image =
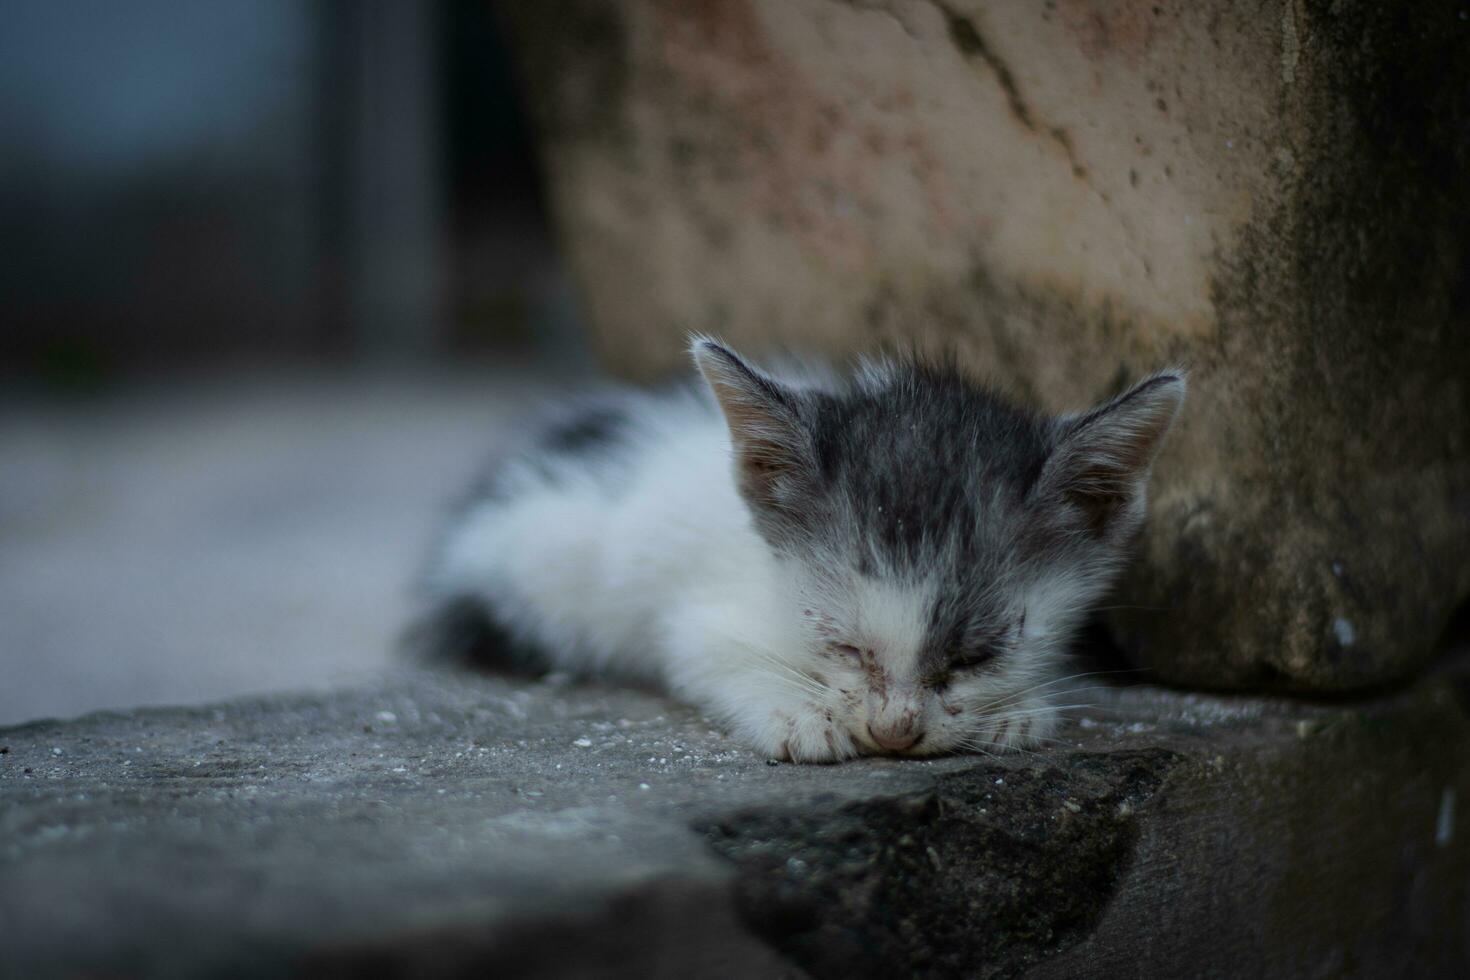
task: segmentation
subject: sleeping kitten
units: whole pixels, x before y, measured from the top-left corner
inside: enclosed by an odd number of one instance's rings
[[[1186,392],[1180,373],[1159,374],[1089,412],[1052,419],[1010,406],[948,365],[867,361],[852,378],[768,374],[713,340],[697,338],[691,352],[706,386],[660,393],[614,393],[548,428],[491,475],[444,540],[428,584],[442,624],[478,619],[531,649],[552,668],[653,681],[710,713],[760,752],[785,760],[822,763],[865,754],[919,755],[1025,747],[1044,739],[1056,723],[1053,682],[1068,638],[1114,576],[1143,517],[1149,468]]]

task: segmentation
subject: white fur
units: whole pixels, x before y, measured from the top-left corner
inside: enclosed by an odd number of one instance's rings
[[[799,761],[830,761],[888,750],[914,755],[960,750],[992,751],[1030,746],[1044,739],[1056,722],[1057,667],[1066,641],[1115,571],[1114,551],[1098,550],[1096,560],[1019,572],[1032,580],[993,583],[1009,604],[1016,628],[1004,640],[1006,653],[988,665],[925,676],[921,649],[939,586],[881,569],[874,575],[853,572],[849,555],[816,562],[780,558],[758,533],[735,481],[731,434],[709,391],[673,395],[623,394],[619,406],[632,416],[615,449],[525,457],[507,463],[490,495],[470,510],[448,540],[430,579],[430,592],[442,599],[474,598],[512,632],[538,649],[552,668],[633,678],[656,683],[715,715],[736,735],[767,755]],[[856,383],[879,390],[888,380],[888,368],[871,362],[862,367]],[[821,387],[827,380],[809,371],[798,384]],[[923,733],[910,747],[890,744],[911,733]],[[1141,486],[1128,520],[1142,518]],[[1167,407],[1172,418],[1182,382]]]
[[[913,670],[934,590],[927,582],[900,584],[870,579],[806,581],[800,569],[781,564],[755,530],[731,475],[731,441],[723,419],[706,405],[633,395],[635,444],[618,465],[631,467],[631,483],[611,495],[604,479],[586,459],[567,460],[550,479],[517,462],[502,478],[510,499],[487,500],[473,508],[448,542],[430,583],[436,594],[477,596],[513,631],[545,653],[549,667],[647,680],[703,707],[765,755],[807,761],[827,761],[880,750],[866,727],[908,709],[932,732],[923,751],[1024,744],[1023,727],[990,739],[968,728],[940,738],[950,717],[927,699]],[[818,616],[842,625],[842,639],[880,658],[889,696],[886,704],[873,697],[860,670],[824,653],[830,641],[812,622]],[[1039,664],[987,689],[1003,693],[1036,683],[1043,674]],[[1044,631],[1048,607],[1042,602],[1027,629]],[[1051,652],[1050,636],[1037,645]]]
[[[508,475],[511,499],[485,501],[469,512],[446,546],[429,584],[435,594],[479,597],[514,633],[538,646],[553,668],[613,674],[656,682],[708,709],[767,754],[780,754],[788,735],[785,716],[801,714],[815,684],[803,679],[792,652],[804,649],[803,619],[766,544],[757,535],[731,476],[731,441],[723,419],[706,405],[629,395],[636,414],[630,484],[610,495],[585,460],[570,461],[548,481],[526,465]],[[842,755],[854,754],[850,744],[839,743]]]

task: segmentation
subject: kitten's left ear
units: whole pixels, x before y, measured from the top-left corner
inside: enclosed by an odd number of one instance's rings
[[[1082,415],[1062,419],[1059,440],[1043,470],[1041,483],[1080,509],[1091,531],[1101,535],[1113,528],[1120,513],[1142,518],[1141,504],[1135,514],[1130,506],[1140,500],[1152,463],[1184,399],[1187,388],[1183,372],[1171,372],[1149,377],[1118,397]]]
[[[729,349],[706,337],[696,337],[691,344],[691,356],[714,394],[725,417],[736,454],[736,475],[740,490],[750,505],[766,509],[780,509],[783,488],[789,488],[805,470],[806,434],[800,421],[795,395],[781,383],[756,370]]]

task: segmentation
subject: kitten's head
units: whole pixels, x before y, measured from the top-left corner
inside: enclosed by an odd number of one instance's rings
[[[792,663],[827,693],[819,704],[864,752],[921,755],[964,749],[1009,748],[1042,739],[1055,722],[1052,682],[1071,633],[1112,580],[1145,513],[1145,488],[1151,464],[1186,392],[1181,373],[1157,374],[1091,411],[1054,419],[1012,407],[950,366],[910,362],[866,364],[849,382],[832,388],[781,379],[756,369],[721,344],[698,338],[692,352],[730,427],[737,484],[758,531],[778,560],[806,648],[790,652]]]

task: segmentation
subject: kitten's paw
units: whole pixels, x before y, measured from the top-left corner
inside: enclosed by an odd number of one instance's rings
[[[780,761],[802,763],[831,763],[854,757],[860,753],[850,734],[832,720],[830,711],[814,706],[795,714],[781,712],[773,713],[758,739],[758,748]]]

